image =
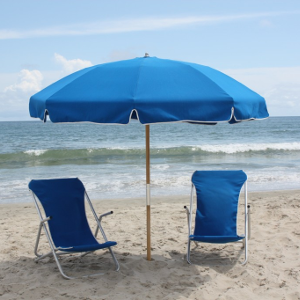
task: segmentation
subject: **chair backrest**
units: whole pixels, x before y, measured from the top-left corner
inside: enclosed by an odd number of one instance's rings
[[[84,201],[85,193],[85,189],[81,181],[77,178],[66,178],[62,179],[32,180],[29,184],[29,188],[38,198],[44,209],[47,218],[51,215],[51,219],[48,223],[52,239],[56,247],[63,247],[78,246],[84,244],[86,245],[95,243],[95,239],[91,231],[86,217]]]
[[[236,171],[196,171],[192,177],[192,182],[195,186],[197,197],[197,207],[195,221],[194,235],[201,236],[232,236],[237,235],[236,226],[239,195],[243,185],[247,179],[247,175],[243,171],[240,170]]]

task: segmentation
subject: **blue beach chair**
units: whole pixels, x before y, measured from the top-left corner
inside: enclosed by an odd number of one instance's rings
[[[64,179],[56,179],[34,180],[30,181],[29,188],[32,193],[35,205],[40,218],[40,223],[34,252],[37,257],[36,261],[49,256],[53,256],[57,264],[59,270],[64,278],[69,279],[75,278],[66,275],[63,271],[60,263],[58,257],[63,254],[74,253],[85,253],[80,256],[82,256],[99,249],[104,249],[108,248],[113,259],[118,272],[119,268],[119,264],[111,248],[117,244],[115,241],[108,241],[103,229],[101,225],[101,221],[103,217],[113,213],[112,211],[104,214],[98,218],[96,213],[81,181],[77,178],[68,178]],[[42,228],[43,228],[47,239],[50,245],[51,251],[46,254],[38,254],[38,247]],[[85,198],[89,205],[98,225],[94,235],[89,226],[85,211]],[[102,234],[104,242],[100,244],[96,239],[99,229]],[[45,213],[44,218],[39,205],[37,199],[38,199]],[[92,274],[86,276],[104,274],[100,273]]]
[[[245,253],[245,259],[242,265],[246,264],[248,257],[247,253],[248,249],[249,212],[249,207],[247,204],[247,175],[242,171],[229,171],[195,171],[192,177],[192,186],[190,202],[190,208],[185,207],[188,218],[188,234],[187,257],[187,262],[191,264],[190,255],[190,247],[191,241],[206,243],[215,243],[219,244],[242,241],[244,245]],[[237,216],[239,196],[243,185],[245,193],[245,232],[242,236],[237,234]],[[193,202],[194,186],[196,191],[197,201],[194,230],[192,235],[192,220]]]

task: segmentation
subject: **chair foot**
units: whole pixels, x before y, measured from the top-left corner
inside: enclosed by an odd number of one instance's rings
[[[248,248],[247,239],[246,237],[243,241],[243,247],[245,250],[245,259],[241,264],[241,265],[245,265],[247,263],[248,259]]]
[[[116,267],[116,271],[118,272],[120,268],[118,261],[115,256],[113,251],[112,250],[110,246],[109,248],[110,254],[111,254],[114,261]]]
[[[191,265],[192,264],[190,260],[190,258],[186,258],[187,262],[187,263]]]
[[[64,279],[69,279],[67,280],[82,278],[90,277],[99,275],[103,275],[107,274],[105,272],[99,273],[90,274],[82,276],[74,277],[66,275],[64,272],[58,257],[59,255],[60,254],[64,254],[66,253],[58,253],[58,254],[54,252],[50,252],[46,254],[36,258],[35,259],[34,261],[37,263],[42,259],[46,257],[53,256],[59,270],[59,271]],[[115,271],[119,271],[120,267],[120,266],[111,248],[109,247],[110,254],[112,255],[113,260],[115,264]],[[91,251],[89,252],[83,254],[78,257],[82,257],[85,255],[95,251]]]
[[[191,241],[189,239],[188,241],[187,248],[187,252],[186,259],[188,264],[192,264],[190,260],[190,245]]]

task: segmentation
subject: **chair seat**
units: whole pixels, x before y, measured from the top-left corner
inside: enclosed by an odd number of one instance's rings
[[[200,236],[190,235],[190,240],[207,243],[226,243],[235,242],[241,240],[245,238],[244,236],[237,236],[239,235],[231,236]]]
[[[81,252],[94,251],[100,249],[106,248],[117,245],[117,243],[113,241],[108,241],[106,242],[101,244],[97,243],[88,245],[72,246],[67,247],[65,246],[61,246],[57,247],[59,250],[67,252]]]

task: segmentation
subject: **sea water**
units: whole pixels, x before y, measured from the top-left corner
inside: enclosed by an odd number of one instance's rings
[[[135,120],[126,125],[104,125],[85,123],[63,124],[43,123],[39,121],[28,121],[26,122],[0,122],[0,203],[31,202],[31,196],[28,190],[28,184],[31,179],[71,177],[77,177],[82,180],[91,198],[98,199],[128,198],[145,196],[145,127]],[[150,126],[151,164],[151,195],[156,196],[188,195],[190,191],[190,178],[195,170],[211,170],[242,169],[248,174],[248,189],[252,191],[294,189],[300,189],[300,117],[272,117],[265,120],[245,122],[232,125],[225,123],[210,126],[181,123],[157,124]]]

